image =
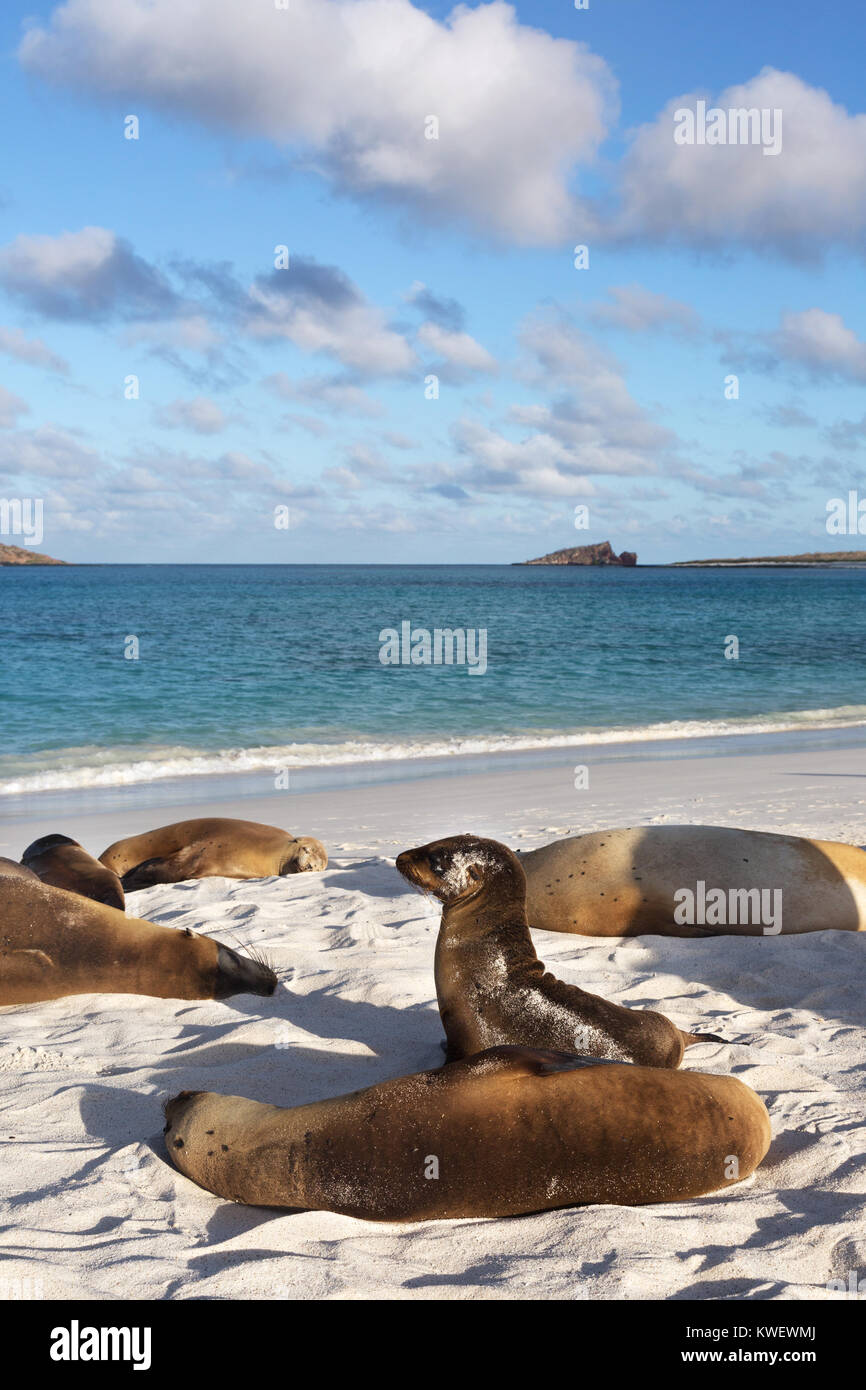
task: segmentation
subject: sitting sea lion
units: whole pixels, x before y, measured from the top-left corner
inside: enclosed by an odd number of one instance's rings
[[[74,892],[123,910],[125,906],[124,892],[119,877],[84,850],[76,841],[58,833],[35,840],[22,854],[22,864],[29,868],[46,884]]]
[[[726,1188],[750,1175],[768,1150],[771,1135],[766,1107],[754,1092],[736,1078],[690,1072],[667,1072],[521,1047],[497,1047],[443,1068],[387,1081],[353,1093],[289,1109],[232,1096],[184,1091],[166,1104],[166,1147],[172,1163],[195,1183],[228,1200],[262,1206],[325,1210],[368,1220],[407,1221],[507,1216],[586,1203],[638,1204],[683,1200]]]
[[[684,1033],[660,1013],[620,1007],[547,974],[534,949],[527,924],[525,875],[516,854],[497,842],[463,834],[400,853],[395,866],[410,883],[442,901],[443,909],[435,956],[435,979],[439,1008],[447,1040],[447,1060],[452,1061],[503,1043],[558,1049],[655,1067],[678,1068],[685,1048],[701,1041],[725,1042],[715,1035]]]
[[[249,879],[325,870],[328,860],[327,853],[320,841],[311,837],[296,838],[283,829],[248,821],[228,818],[202,818],[172,824],[112,843],[100,857],[100,861],[120,877],[124,888],[129,891],[158,883],[175,882],[212,876]]]
[[[597,936],[621,936],[648,933],[685,937],[729,934],[762,936],[828,930],[866,931],[866,852],[857,846],[766,832],[703,825],[656,825],[600,831],[566,839],[520,855],[527,880],[527,915],[532,928]]]
[[[120,910],[42,882],[35,876],[1,876],[0,881],[0,1005],[30,1003],[74,994],[109,993],[144,994],[163,998],[222,999],[238,993],[273,994],[278,980],[271,969],[259,961],[242,956],[208,936],[125,916]]]

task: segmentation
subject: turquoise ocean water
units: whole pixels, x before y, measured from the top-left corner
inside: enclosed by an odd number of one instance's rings
[[[261,769],[326,768],[466,753],[478,755],[657,739],[661,742],[785,730],[866,729],[866,572],[855,568],[655,569],[576,569],[481,566],[136,566],[0,569],[0,723],[0,793],[143,784],[180,776]],[[458,628],[486,631],[487,670],[474,676],[461,665],[383,666],[379,633],[405,622],[415,629]],[[726,638],[739,641],[739,660],[725,659]],[[138,641],[138,660],[125,659],[131,636]]]

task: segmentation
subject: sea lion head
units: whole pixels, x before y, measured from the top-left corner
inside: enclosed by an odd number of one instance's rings
[[[213,995],[214,999],[224,999],[240,993],[251,993],[263,996],[272,996],[278,984],[277,974],[263,961],[249,956],[243,956],[223,944],[215,943],[217,947],[217,977]]]
[[[22,853],[21,862],[26,865],[32,860],[40,856],[49,850],[64,845],[73,846],[77,848],[81,848],[78,842],[65,835],[54,833],[42,837],[31,843]]]
[[[323,844],[314,837],[298,837],[291,846],[291,853],[281,869],[281,875],[303,872],[321,872],[327,868],[328,860],[327,852]]]
[[[415,849],[404,851],[397,857],[396,866],[401,875],[421,891],[430,893],[446,906],[474,896],[486,887],[518,892],[525,896],[525,875],[514,853],[499,842],[468,834],[464,834],[435,841]]]
[[[163,1104],[163,1112],[166,1122],[163,1133],[167,1134],[179,1124],[188,1110],[203,1092],[185,1090],[172,1097],[168,1098]]]

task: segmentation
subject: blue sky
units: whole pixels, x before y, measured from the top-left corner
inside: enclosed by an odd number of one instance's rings
[[[860,547],[858,536],[827,536],[826,501],[860,485],[866,427],[866,295],[866,120],[862,98],[863,8],[855,4],[705,5],[592,0],[586,12],[561,4],[417,7],[404,0],[243,0],[76,0],[4,8],[0,116],[9,138],[0,178],[0,496],[44,498],[44,550],[72,561],[509,561],[603,538],[646,561]],[[759,144],[676,145],[673,111],[710,105],[781,112],[781,151],[768,157]],[[574,245],[589,245],[589,269],[574,268]],[[588,530],[572,525],[578,504],[589,506]],[[139,118],[139,139],[123,138],[126,116]],[[289,247],[289,268],[274,268],[278,245]],[[274,526],[275,508],[287,506],[290,529]],[[738,377],[738,399],[725,399],[728,374]],[[138,399],[124,398],[127,378],[138,378]],[[424,138],[433,114],[439,139]]]

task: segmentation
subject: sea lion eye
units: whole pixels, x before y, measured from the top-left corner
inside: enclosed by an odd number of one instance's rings
[[[431,869],[434,874],[440,875],[445,872],[446,867],[446,857],[444,853],[440,851],[432,853],[429,857],[429,864]]]

